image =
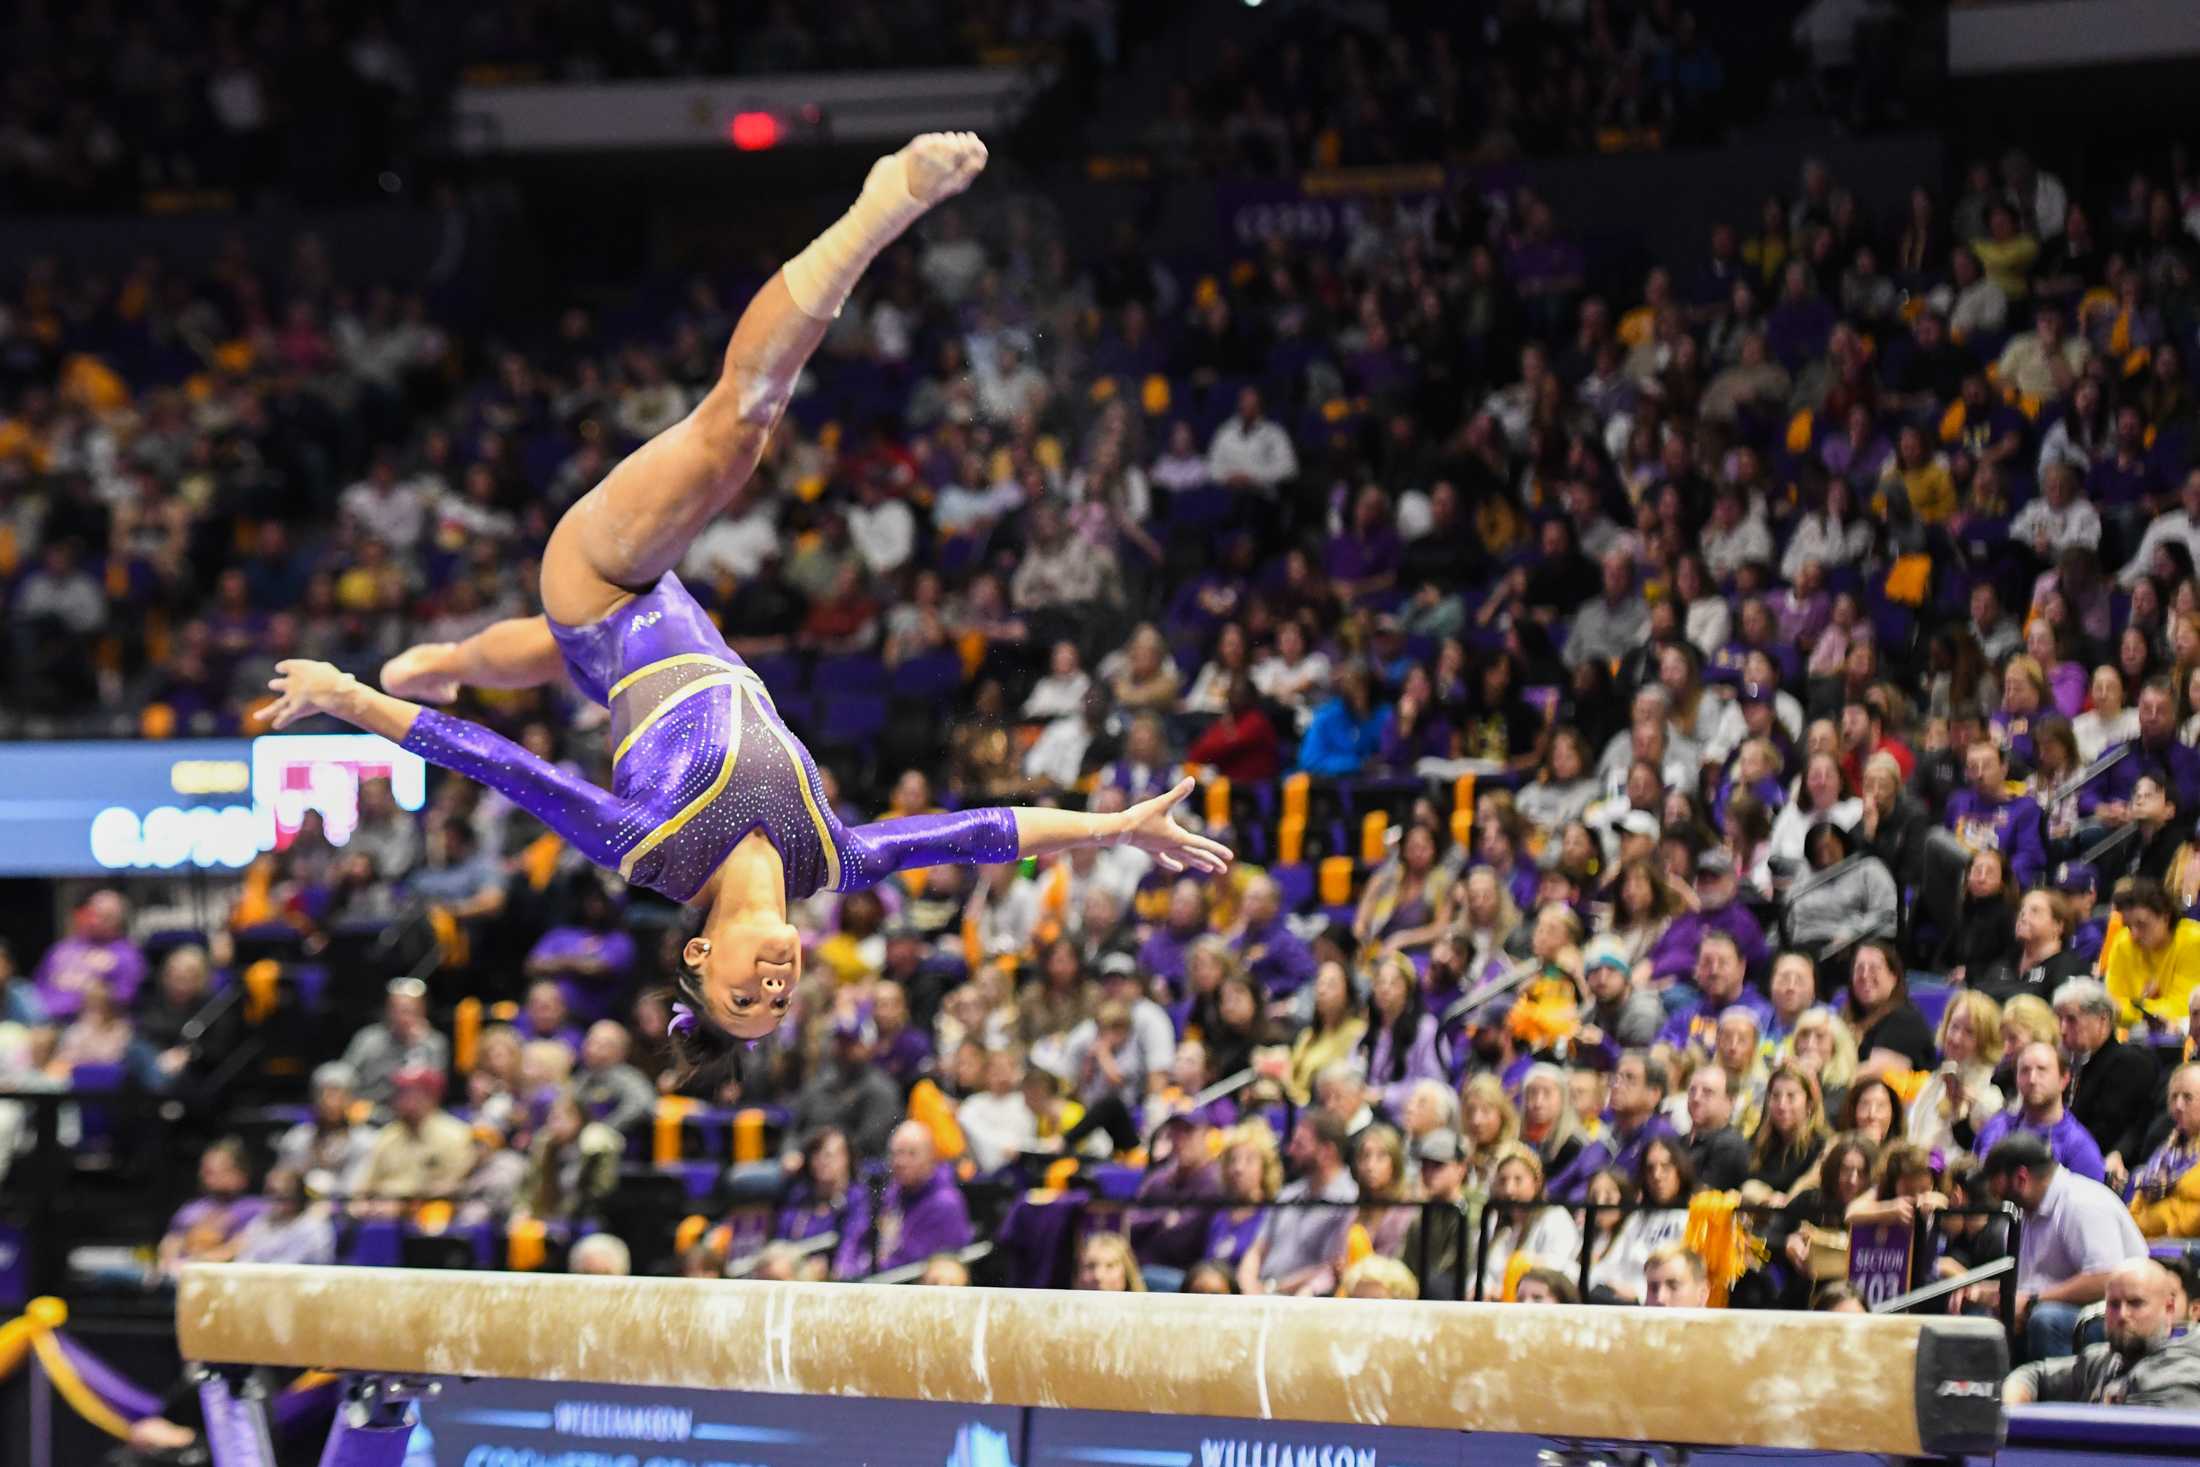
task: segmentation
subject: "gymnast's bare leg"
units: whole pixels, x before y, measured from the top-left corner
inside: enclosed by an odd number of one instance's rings
[[[598,622],[674,568],[704,525],[734,502],[749,479],[808,359],[870,261],[928,209],[965,189],[988,161],[984,146],[973,133],[926,134],[874,165],[855,206],[763,286],[740,318],[727,350],[720,379],[689,416],[637,450],[563,515],[544,551],[541,600],[546,616],[570,627]],[[542,617],[497,624],[465,642],[414,647],[384,666],[383,687],[398,697],[448,701],[462,684],[508,688],[533,686],[559,676],[561,661]]]

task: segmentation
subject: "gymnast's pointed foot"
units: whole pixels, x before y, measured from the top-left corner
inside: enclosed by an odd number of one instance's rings
[[[447,704],[455,700],[462,686],[461,681],[449,670],[456,644],[430,643],[413,647],[388,660],[381,669],[379,679],[384,690],[396,697],[424,704]]]
[[[974,132],[925,133],[914,138],[896,154],[881,161],[872,174],[898,160],[901,166],[902,182],[909,195],[928,209],[964,191],[986,166],[989,152]]]

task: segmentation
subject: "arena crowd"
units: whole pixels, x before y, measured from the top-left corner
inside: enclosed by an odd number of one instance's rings
[[[723,1077],[666,1073],[662,985],[684,935],[678,915],[600,875],[504,799],[442,779],[417,817],[371,781],[343,845],[314,822],[226,889],[212,930],[94,893],[50,951],[1,957],[0,1085],[63,1089],[87,1076],[191,1095],[248,1022],[189,1023],[257,952],[295,971],[360,934],[426,919],[444,961],[312,1071],[308,1109],[266,1147],[214,1145],[159,1258],[335,1258],[363,1222],[591,1225],[634,1182],[671,1098],[772,1115],[770,1142],[709,1196],[769,1196],[768,1219],[705,1217],[645,1268],[967,1281],[973,1244],[1030,1256],[1036,1181],[1062,1196],[1132,1173],[1072,1238],[1079,1287],[1580,1299],[1611,1303],[1698,1303],[1715,1284],[1683,1241],[1702,1194],[1733,1194],[1764,1259],[1719,1289],[1735,1307],[1856,1307],[1836,1284],[1848,1225],[1925,1218],[1936,1271],[1954,1275],[2010,1248],[2002,1203],[2023,1213],[2014,1303],[2031,1354],[2068,1355],[2119,1266],[2200,1231],[2200,1071],[2188,1061],[2200,966],[2200,470],[2195,467],[2200,181],[2183,156],[2140,159],[2114,196],[2084,199],[2015,150],[1879,219],[1823,163],[1801,158],[1791,195],[1736,199],[1697,252],[1611,290],[1530,188],[1370,222],[1334,253],[1280,244],[1193,270],[1074,232],[1030,197],[953,209],[881,260],[835,327],[747,505],[701,537],[682,574],[821,754],[847,819],[1016,800],[1121,807],[1198,771],[1205,819],[1242,857],[1227,879],[1172,882],[1127,850],[1025,866],[910,871],[876,892],[812,899],[802,996],[780,1039]],[[529,610],[537,553],[557,513],[707,388],[749,279],[696,278],[499,339],[450,331],[410,283],[342,280],[310,236],[273,272],[237,254],[103,275],[41,262],[0,306],[0,551],[19,729],[121,719],[146,736],[243,731],[274,660],[306,655],[370,677],[390,654]],[[601,778],[603,711],[553,692],[469,695],[467,712]]]

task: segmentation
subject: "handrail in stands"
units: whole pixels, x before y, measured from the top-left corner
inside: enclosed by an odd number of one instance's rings
[[[746,1277],[760,1266],[766,1255],[775,1251],[804,1259],[836,1248],[841,1238],[837,1230],[829,1230],[813,1237],[796,1242],[775,1241],[741,1258],[729,1261],[724,1270],[724,1276],[730,1278]]]
[[[920,1277],[931,1261],[924,1259],[866,1276],[861,1282],[882,1285],[895,1285],[913,1282]],[[983,1241],[965,1246],[951,1256],[966,1265],[978,1262],[991,1254],[994,1246],[991,1242]]]
[[[1221,1079],[1188,1098],[1183,1109],[1187,1112],[1196,1112],[1217,1101],[1238,1093],[1254,1084],[1260,1077],[1254,1069],[1248,1067]],[[1173,1114],[1155,1125],[1144,1138],[1149,1147],[1162,1128],[1173,1118]]]
[[[1493,1001],[1519,989],[1541,972],[1541,963],[1536,960],[1527,960],[1495,978],[1487,981],[1458,999],[1445,1009],[1440,1019],[1440,1027],[1446,1027]]]
[[[2002,1257],[1965,1271],[1889,1298],[1872,1307],[1873,1313],[1899,1313],[1908,1312],[1947,1297],[1967,1287],[1995,1279],[2016,1270],[2015,1257]]]

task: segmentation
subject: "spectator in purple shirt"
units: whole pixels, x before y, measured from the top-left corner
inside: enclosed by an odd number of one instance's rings
[[[874,1215],[872,1197],[859,1188],[836,1257],[834,1276],[845,1281],[921,1261],[939,1253],[956,1253],[971,1243],[974,1235],[969,1213],[952,1168],[939,1162],[930,1131],[919,1122],[906,1122],[896,1128],[888,1147],[889,1176]]]
[[[2079,796],[2081,811],[2099,824],[2114,827],[2129,821],[2128,803],[2141,774],[2149,768],[2165,770],[2175,793],[2175,804],[2180,811],[2200,810],[2200,751],[2180,741],[2177,724],[2177,694],[2167,678],[2149,678],[2140,690],[2136,705],[2138,737],[2121,746],[2131,750]]]
[[[1171,889],[1165,922],[1155,928],[1141,946],[1137,955],[1137,968],[1167,983],[1172,993],[1182,994],[1186,986],[1186,962],[1190,945],[1207,932],[1207,892],[1204,883],[1187,878],[1177,881]]]
[[[1761,962],[1769,952],[1765,934],[1754,916],[1737,901],[1738,885],[1731,855],[1716,846],[1699,856],[1694,877],[1699,909],[1677,916],[1648,955],[1653,986],[1661,990],[1669,1012],[1688,1007],[1698,995],[1686,981],[1694,972],[1704,934],[1717,929],[1732,937],[1746,968]]]
[[[1613,1072],[1603,1134],[1585,1145],[1575,1157],[1546,1187],[1546,1196],[1559,1201],[1578,1201],[1585,1193],[1589,1179],[1607,1167],[1627,1176],[1638,1175],[1642,1153],[1652,1140],[1676,1138],[1677,1131],[1661,1112],[1671,1084],[1667,1066],[1641,1051],[1624,1052]]]
[[[618,906],[591,872],[580,881],[574,921],[549,928],[529,953],[524,967],[529,978],[557,980],[569,1007],[588,1019],[602,1018],[611,1013],[630,976],[636,952],[634,938],[621,926]]]
[[[1760,1033],[1767,1031],[1776,1020],[1770,1000],[1746,985],[1746,969],[1737,940],[1731,932],[1716,929],[1705,931],[1699,947],[1694,980],[1700,996],[1695,1003],[1669,1016],[1656,1041],[1677,1050],[1691,1048],[1707,1054],[1713,1049],[1719,1017],[1730,1007],[1746,1008],[1757,1018]]]
[[[1125,1228],[1136,1257],[1154,1283],[1153,1269],[1186,1270],[1206,1256],[1209,1227],[1215,1212],[1201,1207],[1180,1208],[1167,1205],[1176,1201],[1220,1198],[1223,1190],[1221,1168],[1209,1157],[1208,1128],[1200,1112],[1180,1112],[1163,1121],[1156,1139],[1157,1152],[1165,1151],[1165,1158],[1148,1170],[1137,1191],[1139,1201],[1157,1200],[1156,1204],[1129,1212]]]
[[[883,979],[874,984],[871,1005],[871,1020],[877,1035],[873,1061],[906,1089],[931,1070],[934,1057],[933,1044],[928,1035],[913,1026],[907,994],[900,984]]]
[[[577,1061],[584,1043],[584,1034],[571,1020],[571,1014],[560,983],[542,979],[530,985],[522,1010],[515,1024],[523,1041],[552,1040],[564,1045]]]
[[[235,1255],[237,1240],[246,1227],[268,1207],[264,1200],[250,1194],[250,1165],[243,1141],[232,1137],[215,1141],[202,1153],[199,1164],[200,1196],[184,1204],[173,1216],[157,1250],[161,1273],[172,1277],[183,1263],[195,1261],[229,1262]]]
[[[2044,829],[2038,806],[2030,797],[2007,794],[2007,765],[2000,747],[1982,738],[1966,752],[1966,766],[1969,788],[1955,792],[1947,802],[1945,826],[1970,850],[1990,849],[2002,852],[2021,887],[2036,884],[2045,871]]]
[[[1382,602],[1394,597],[1403,547],[1394,527],[1390,501],[1379,485],[1365,485],[1354,500],[1351,523],[1343,533],[1330,537],[1324,561],[1334,593],[1347,605]]]
[[[1251,880],[1242,897],[1242,923],[1231,943],[1249,973],[1260,982],[1271,999],[1294,993],[1314,976],[1316,961],[1310,947],[1291,930],[1282,913],[1282,891],[1273,879],[1264,875]]]
[[[326,1265],[335,1262],[336,1241],[329,1203],[306,1200],[300,1173],[279,1166],[270,1171],[265,1182],[266,1208],[244,1225],[234,1238],[236,1262],[302,1265]]]
[[[2054,1045],[2041,1042],[2026,1045],[2018,1055],[2015,1078],[2018,1106],[1988,1120],[1978,1133],[1974,1150],[1981,1156],[1991,1151],[1997,1142],[2014,1133],[2027,1132],[2044,1140],[2057,1163],[2095,1182],[2103,1181],[2104,1161],[2098,1142],[2067,1108],[2063,1099],[2067,1078],[2063,1057]]]
[[[1445,1079],[1446,1067],[1439,1049],[1438,1022],[1418,1000],[1419,980],[1411,959],[1394,951],[1377,962],[1370,983],[1370,1001],[1367,1026],[1360,1043],[1361,1057],[1370,1086],[1383,1110],[1391,1116],[1402,1116],[1408,1095],[1420,1080]]]
[[[48,1018],[57,1022],[73,1018],[81,1007],[83,987],[93,978],[103,979],[117,1004],[130,1009],[148,970],[141,950],[124,935],[129,910],[123,898],[112,890],[100,890],[87,899],[74,913],[71,934],[51,946],[34,974],[40,1000]]]

